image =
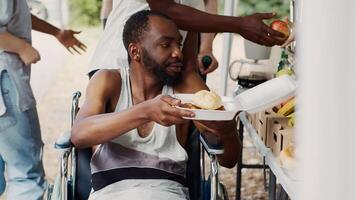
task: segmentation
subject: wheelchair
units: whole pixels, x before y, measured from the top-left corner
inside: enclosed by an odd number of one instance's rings
[[[219,167],[217,159],[217,155],[223,153],[224,151],[221,144],[217,143],[213,144],[208,142],[207,138],[202,134],[201,134],[192,126],[190,129],[189,143],[187,152],[189,156],[186,175],[189,192],[191,200],[228,200],[227,190],[219,180]],[[53,183],[49,184],[44,196],[43,200],[87,200],[91,191],[91,176],[90,169],[91,149],[78,149],[74,147],[70,140],[71,131],[67,131],[60,136],[55,143],[54,147],[60,151],[60,164],[58,174]],[[72,127],[76,115],[79,110],[79,99],[82,94],[78,91],[73,94],[72,98],[70,122]],[[205,169],[205,152],[208,155],[210,164],[210,173],[206,178]]]

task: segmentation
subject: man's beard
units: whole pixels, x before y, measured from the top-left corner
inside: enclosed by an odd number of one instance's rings
[[[180,78],[180,74],[173,76],[170,75],[166,73],[165,69],[171,64],[171,62],[163,63],[165,64],[160,64],[153,59],[148,52],[144,49],[143,48],[142,56],[142,60],[144,67],[146,67],[151,73],[157,77],[162,84],[172,86],[176,84],[179,80]]]

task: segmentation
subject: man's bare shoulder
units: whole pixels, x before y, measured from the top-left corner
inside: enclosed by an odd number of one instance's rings
[[[115,79],[121,79],[120,72],[120,70],[118,69],[101,69],[96,72],[92,78],[93,79],[98,79],[98,78],[103,79],[110,80],[108,81]]]
[[[91,79],[90,82],[94,82],[96,84],[101,84],[109,86],[114,86],[120,84],[121,84],[121,79],[120,70],[116,69],[102,69],[98,71],[97,71]]]
[[[94,74],[94,76],[89,80],[88,90],[95,93],[102,93],[108,96],[109,96],[121,89],[121,79],[120,70],[116,69],[103,69],[98,71]]]
[[[85,108],[85,110],[91,110],[90,113],[96,113],[96,114],[105,112],[112,109],[113,105],[115,105],[120,95],[121,89],[121,77],[119,69],[104,69],[96,72],[90,80],[86,90],[85,101],[81,109]]]

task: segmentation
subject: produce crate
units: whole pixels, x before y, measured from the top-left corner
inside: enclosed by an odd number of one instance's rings
[[[289,143],[293,143],[294,141],[294,129],[290,127],[288,127],[287,122],[288,121],[284,119],[280,119],[275,121],[276,123],[275,122],[272,129],[271,127],[271,131],[268,135],[267,138],[268,147],[271,148],[272,152],[275,156],[279,156],[279,154]]]
[[[256,125],[256,129],[261,139],[264,143],[266,146],[267,144],[267,129],[270,128],[266,126],[268,126],[268,122],[276,118],[279,118],[283,116],[281,116],[271,109],[267,109],[269,110],[263,111],[257,114]]]

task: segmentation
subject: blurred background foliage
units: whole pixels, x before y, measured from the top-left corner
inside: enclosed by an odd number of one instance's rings
[[[69,0],[69,2],[71,13],[71,24],[75,26],[95,26],[99,24],[100,24],[100,14],[101,4],[102,0]]]
[[[100,12],[101,4],[102,0],[69,0],[70,7],[71,11],[71,24],[75,25],[86,26],[84,25],[93,26],[100,24]],[[258,12],[274,12],[278,13],[277,18],[282,19],[286,16],[289,16],[289,4],[290,0],[240,0],[238,6],[236,15],[240,16],[249,15]],[[219,0],[219,9],[220,13],[223,13],[224,4],[224,0]]]
[[[243,16],[252,14],[257,12],[261,13],[276,12],[277,14],[276,18],[283,19],[286,17],[289,17],[289,10],[290,0],[239,0],[238,6],[237,9],[237,13],[234,13],[238,16]],[[219,13],[223,13],[224,5],[225,0],[219,0]]]
[[[289,10],[290,0],[240,0],[239,5],[237,11],[237,15],[239,16],[244,15],[248,15],[252,14],[256,12],[276,12],[277,14],[277,18],[283,19],[285,16],[289,16]]]

